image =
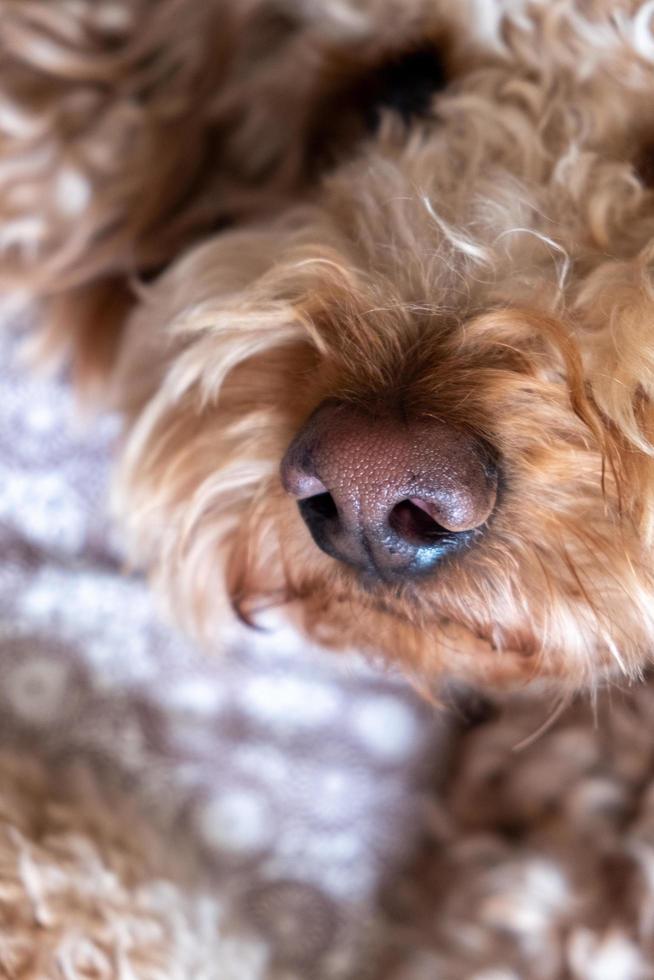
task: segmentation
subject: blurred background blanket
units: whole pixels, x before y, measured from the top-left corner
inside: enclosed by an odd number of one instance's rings
[[[122,572],[120,550],[106,516],[108,469],[118,421],[109,417],[92,418],[84,428],[64,379],[36,377],[20,364],[21,336],[11,329],[0,331],[0,737],[31,739],[55,759],[81,758],[97,769],[110,765],[200,853],[214,893],[238,927],[239,943],[225,944],[222,962],[215,961],[215,980],[463,980],[579,978],[586,980],[640,980],[654,975],[654,791],[650,791],[654,740],[654,701],[647,686],[628,696],[616,691],[611,709],[596,723],[590,705],[572,707],[529,747],[513,750],[547,718],[550,706],[519,699],[467,729],[418,697],[406,682],[352,656],[336,657],[308,647],[289,627],[267,634],[227,627],[215,655],[200,654],[166,622],[142,579]]]

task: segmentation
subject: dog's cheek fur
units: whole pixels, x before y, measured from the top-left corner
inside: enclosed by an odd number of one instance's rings
[[[282,232],[273,228],[266,232],[236,232],[218,238],[190,253],[143,294],[141,305],[128,328],[113,381],[113,402],[127,417],[126,438],[115,486],[116,507],[131,539],[136,560],[150,567],[169,595],[178,617],[197,631],[211,631],[230,600],[225,582],[239,579],[238,564],[249,560],[256,544],[258,558],[267,563],[269,589],[284,585],[269,554],[273,536],[260,533],[275,502],[282,498],[276,471],[283,451],[304,413],[303,382],[317,362],[314,346],[282,288],[273,293],[265,284]]]

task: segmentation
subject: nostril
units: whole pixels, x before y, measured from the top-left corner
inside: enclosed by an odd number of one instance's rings
[[[451,536],[452,532],[441,525],[430,516],[421,501],[413,499],[404,499],[394,506],[389,515],[389,523],[392,529],[404,540],[417,546],[428,544],[447,535]]]
[[[334,557],[339,557],[334,550],[334,540],[340,530],[340,515],[333,497],[329,492],[322,492],[298,501],[298,507],[301,515],[315,543],[324,551]]]
[[[338,517],[338,510],[332,496],[329,492],[323,492],[299,501],[299,505],[304,518],[308,523],[313,519],[321,522],[331,520]]]

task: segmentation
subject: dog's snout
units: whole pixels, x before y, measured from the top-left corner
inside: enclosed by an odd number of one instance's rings
[[[300,512],[316,544],[330,556],[391,581],[413,576],[432,569],[444,556],[469,543],[473,532],[485,524],[494,508],[497,494],[497,468],[488,448],[470,432],[436,419],[423,419],[407,422],[391,414],[369,414],[354,406],[329,401],[319,407],[292,442],[282,462],[281,475],[284,488],[298,500]]]

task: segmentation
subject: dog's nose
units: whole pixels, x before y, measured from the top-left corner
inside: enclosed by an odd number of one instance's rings
[[[466,430],[433,418],[407,422],[391,414],[369,414],[352,405],[327,401],[316,410],[288,448],[280,468],[285,490],[297,499],[301,514],[316,544],[328,555],[386,580],[399,580],[431,570],[444,556],[470,543],[472,533],[487,521],[496,503],[498,470],[487,446]]]

